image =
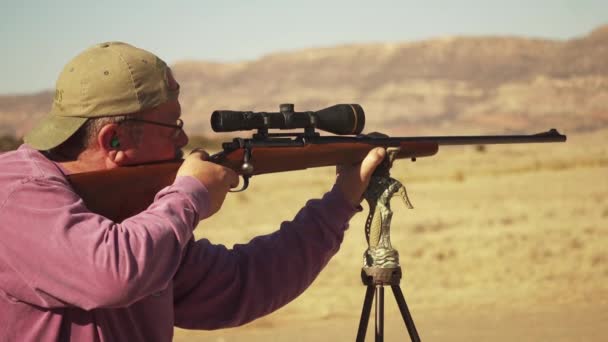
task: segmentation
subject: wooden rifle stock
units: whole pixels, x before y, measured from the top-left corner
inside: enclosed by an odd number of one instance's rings
[[[108,170],[71,174],[68,179],[76,193],[80,195],[89,210],[119,222],[144,210],[152,203],[155,196],[161,189],[173,183],[181,161],[166,162],[116,168]],[[254,166],[253,175],[297,170],[342,164],[352,164],[360,162],[375,145],[349,143],[351,144],[331,144],[284,147],[259,147],[252,150],[250,162]],[[211,161],[227,167],[242,175],[242,166],[245,150],[239,149],[227,153],[223,152],[211,156]],[[398,158],[412,158],[428,156],[437,153],[438,145],[430,143],[405,143]]]
[[[463,145],[553,142],[565,141],[567,137],[554,130],[532,135],[504,136],[460,136],[438,137],[405,137],[399,138],[362,136],[352,137],[297,137],[293,139],[273,138],[236,139],[231,143],[224,143],[224,150],[210,157],[210,161],[228,167],[244,177],[256,175],[344,164],[354,164],[362,161],[369,151],[376,147],[400,147],[400,152],[396,158],[415,158],[431,156],[437,153],[439,145]],[[79,194],[90,210],[113,220],[119,222],[144,210],[152,203],[156,194],[163,188],[173,183],[182,161],[172,161],[68,175],[68,178],[75,192]]]
[[[379,145],[350,142],[352,143],[320,144],[309,144],[301,146],[267,147],[257,147],[251,150],[249,162],[253,167],[251,175],[257,175],[270,173],[290,171],[343,164],[354,164],[362,161],[368,152]],[[435,155],[438,150],[438,143],[416,142],[414,143],[400,143],[401,150],[397,158],[415,158]],[[234,170],[240,174],[244,174],[241,169],[247,149],[238,149],[227,153],[221,152],[211,157],[211,160]]]
[[[118,222],[134,215],[146,209],[153,201],[155,195],[163,188],[171,184],[174,180],[182,161],[174,161],[134,166],[122,167],[113,169],[73,174],[67,176],[75,192],[82,198],[89,210]]]

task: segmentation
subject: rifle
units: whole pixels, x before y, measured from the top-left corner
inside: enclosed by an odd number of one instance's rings
[[[365,122],[365,113],[359,104],[340,104],[314,112],[295,112],[293,104],[282,104],[278,113],[258,112],[214,111],[211,117],[211,127],[216,132],[226,132],[248,130],[258,130],[250,139],[237,138],[222,145],[222,151],[211,156],[210,161],[232,169],[244,178],[244,187],[234,192],[243,191],[248,187],[250,178],[255,175],[343,164],[354,164],[362,161],[369,151],[376,147],[399,147],[396,159],[408,158],[414,161],[418,158],[435,155],[440,145],[475,145],[564,142],[567,138],[554,129],[542,133],[527,135],[438,136],[402,137],[390,137],[376,133],[361,135]],[[173,182],[182,160],[176,160],[68,175],[68,180],[90,210],[119,222],[144,210],[152,203],[156,193]],[[304,132],[288,133],[269,133],[269,129],[302,129]],[[335,134],[334,136],[321,136],[316,129]],[[100,196],[112,188],[113,197]]]

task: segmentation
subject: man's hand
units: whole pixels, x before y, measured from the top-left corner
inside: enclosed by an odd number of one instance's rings
[[[354,207],[358,206],[362,199],[363,194],[369,183],[371,176],[376,168],[386,156],[386,152],[384,148],[379,147],[371,150],[362,162],[354,165],[338,165],[336,169],[337,178],[336,181],[336,185]]]
[[[177,176],[191,176],[199,180],[205,186],[209,193],[210,197],[210,201],[209,216],[217,212],[221,207],[228,191],[232,188],[238,186],[239,180],[238,175],[232,170],[217,164],[206,161],[209,157],[208,153],[202,150],[195,150],[185,158],[183,163],[178,170]]]

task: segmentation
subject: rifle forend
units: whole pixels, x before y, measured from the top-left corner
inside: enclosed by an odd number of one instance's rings
[[[342,136],[321,136],[314,131],[315,125],[303,127],[304,133],[268,133],[268,127],[248,127],[259,131],[249,139],[237,138],[230,142],[224,143],[222,151],[210,157],[210,161],[228,167],[244,177],[244,187],[238,191],[246,189],[249,183],[249,178],[254,175],[344,164],[353,164],[362,161],[369,151],[377,147],[399,147],[400,151],[396,158],[416,159],[436,154],[440,145],[475,145],[562,142],[566,141],[566,137],[554,129],[541,133],[529,135],[441,136],[405,137],[390,137],[378,134]],[[130,217],[146,209],[152,202],[156,193],[173,182],[181,161],[170,161],[157,163],[69,175],[68,179],[76,192],[80,195],[90,210],[117,221]],[[338,105],[316,113],[346,113],[357,118],[358,122],[364,122],[363,110],[358,111],[356,105]],[[357,130],[358,125],[352,125],[353,121],[345,121]]]

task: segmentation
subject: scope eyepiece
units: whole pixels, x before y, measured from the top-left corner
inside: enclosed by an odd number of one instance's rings
[[[295,112],[293,104],[282,104],[279,112],[273,113],[265,112],[216,110],[212,113],[211,120],[211,127],[216,132],[227,132],[244,130],[263,129],[296,129],[300,128],[309,129],[317,128],[338,135],[356,135],[361,133],[365,124],[365,115],[361,106],[357,104],[339,104],[315,112],[311,111],[305,112]]]

